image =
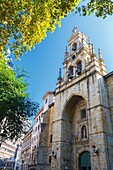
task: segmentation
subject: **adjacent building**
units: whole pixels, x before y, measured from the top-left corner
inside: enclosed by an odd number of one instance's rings
[[[31,156],[31,142],[32,128],[30,128],[30,129],[27,133],[23,138],[23,141],[21,151],[20,165],[19,168],[21,170],[28,170],[28,166],[30,163],[31,158],[30,160]]]
[[[45,96],[43,97],[45,105],[44,103],[45,108],[44,106],[43,119],[42,128],[39,139],[39,145],[37,149],[37,162],[36,169],[51,169],[52,152],[52,148],[53,134],[53,124],[54,108],[54,93],[52,92],[47,92]]]
[[[113,170],[113,72],[107,73],[103,58],[100,49],[98,49],[98,55],[96,55],[94,51],[94,47],[90,40],[87,41],[87,37],[82,33],[75,27],[68,41],[68,46],[65,53],[63,64],[64,73],[64,77],[62,77],[60,68],[59,73],[58,80],[57,82],[55,92],[48,92],[43,96],[44,101],[44,105],[40,111],[39,111],[34,119],[34,123],[31,138],[31,151],[32,157],[31,161],[33,165],[32,167],[28,166],[30,170]]]
[[[21,142],[12,142],[12,141],[8,139],[6,140],[5,141],[1,143],[0,150],[0,169],[5,169],[18,170],[19,166],[19,162],[20,156],[19,158],[20,149],[22,145]],[[18,157],[18,162],[17,160]]]
[[[1,143],[0,150],[0,159],[12,158],[11,157],[13,158],[15,154],[15,152],[17,145],[16,143],[9,141],[11,140],[6,140],[6,141]]]
[[[44,103],[43,107],[41,108],[34,118],[34,123],[32,127],[32,130],[29,130],[27,134],[24,136],[23,141],[22,149],[21,154],[21,163],[20,170],[23,168],[24,168],[24,170],[30,169],[29,170],[41,169],[39,168],[45,169],[46,167],[50,168],[51,164],[52,143],[53,133],[53,122],[54,104],[54,92],[52,92],[48,91],[43,97]],[[25,154],[28,153],[28,155]]]

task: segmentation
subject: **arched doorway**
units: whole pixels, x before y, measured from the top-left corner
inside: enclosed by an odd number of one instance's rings
[[[79,158],[79,170],[91,170],[91,165],[90,152],[86,151],[82,153],[81,154]]]
[[[77,153],[80,148],[83,147],[84,149],[84,142],[87,138],[88,134],[87,125],[87,105],[85,99],[81,96],[77,95],[73,95],[66,103],[65,107],[64,108],[62,116],[61,131],[61,156],[62,170],[64,167],[62,166],[68,166],[69,170],[70,169],[76,170],[78,167],[77,168],[78,160]],[[81,133],[83,128],[83,138]]]

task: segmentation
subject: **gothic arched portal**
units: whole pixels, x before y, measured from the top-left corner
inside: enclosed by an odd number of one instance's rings
[[[75,170],[78,169],[77,166],[78,162],[78,158],[77,153],[79,148],[83,147],[84,149],[84,145],[81,144],[81,147],[80,144],[81,143],[83,143],[86,139],[87,141],[87,132],[86,128],[88,128],[87,123],[87,105],[85,99],[81,96],[77,95],[73,95],[67,102],[64,108],[62,115],[61,133],[61,150],[62,164],[69,167],[69,169]],[[82,140],[81,135],[81,128],[82,126],[85,127],[85,136]],[[81,116],[81,110],[86,110],[86,116],[84,117]]]
[[[90,152],[86,151],[84,153],[83,151],[80,155],[79,160],[79,170],[91,170],[91,165]]]

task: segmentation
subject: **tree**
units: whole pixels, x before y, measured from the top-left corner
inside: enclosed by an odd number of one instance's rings
[[[21,135],[25,130],[27,126],[28,128],[29,118],[32,116],[36,113],[38,108],[38,104],[33,102],[30,100],[26,91],[27,89],[27,84],[28,83],[24,82],[23,78],[25,74],[24,72],[19,73],[19,74],[15,72],[7,65],[5,60],[1,59],[0,64],[0,133],[5,133],[8,138],[12,139],[16,139],[21,136]]]
[[[10,47],[11,52],[12,51],[16,58],[31,49],[37,44],[41,42],[46,36],[47,32],[53,32],[58,24],[59,27],[60,25],[61,19],[65,17],[68,13],[75,9],[76,13],[78,12],[83,15],[89,15],[94,12],[96,16],[105,18],[108,15],[112,15],[113,13],[113,4],[112,0],[91,0],[88,2],[85,0],[9,0],[1,0],[0,3],[0,36],[0,49],[1,53],[6,53],[8,47]],[[84,1],[85,5],[79,4],[80,1]]]
[[[42,39],[46,37],[46,34],[48,31],[53,32],[56,26],[56,25],[60,25],[60,20],[69,12],[71,12],[74,6],[77,5],[79,0],[68,0],[70,1],[64,0],[13,0],[1,0],[0,5],[0,20],[1,18],[0,31],[1,35],[0,40],[1,38],[0,45],[0,49],[3,53],[7,51],[7,47],[9,46],[11,51],[12,51],[17,59],[19,54],[20,55],[34,47],[34,45],[39,43],[43,40]]]
[[[80,13],[79,14],[84,16],[87,15],[91,15],[93,13],[98,17],[106,18],[108,15],[112,15],[113,13],[113,1],[111,0],[91,0],[86,4],[82,4],[84,5],[80,4],[77,8],[76,6],[76,13]],[[83,0],[84,2],[86,1],[84,0]]]

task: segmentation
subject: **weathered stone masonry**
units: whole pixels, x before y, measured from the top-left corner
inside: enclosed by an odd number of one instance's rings
[[[93,51],[93,46],[91,43],[87,44],[86,41],[86,36],[79,32],[75,29],[73,33],[68,42],[68,46],[69,52],[66,51],[64,61],[63,63],[64,67],[64,79],[60,79],[57,84],[56,90],[55,101],[55,108],[53,130],[53,143],[52,148],[57,154],[57,159],[53,159],[52,164],[52,169],[55,170],[59,169],[60,170],[66,169],[73,170],[82,170],[83,168],[95,170],[113,170],[113,124],[112,120],[113,106],[113,73],[109,76],[103,76],[107,74],[105,65],[99,49],[99,57],[96,56]],[[82,164],[81,158],[83,153],[88,152],[91,158],[89,165]],[[81,111],[86,110],[86,115],[83,119],[81,116]],[[76,44],[76,48],[77,49],[73,50],[73,46],[74,42]],[[76,65],[81,61],[81,67]]]

